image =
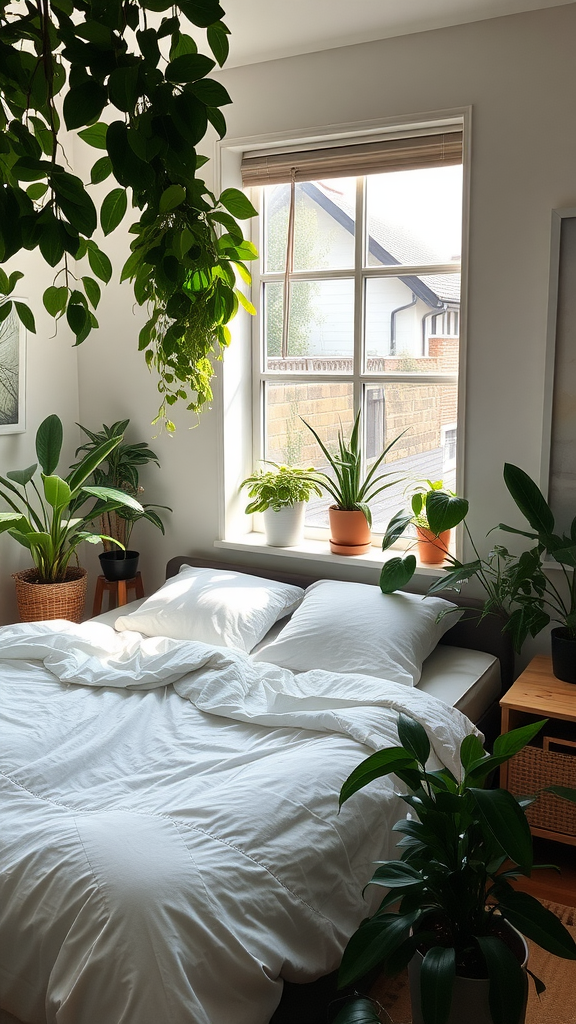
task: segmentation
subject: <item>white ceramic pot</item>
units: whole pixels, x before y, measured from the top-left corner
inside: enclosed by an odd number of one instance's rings
[[[447,1024],[494,1024],[489,1005],[489,980],[457,976],[454,980],[451,1008]],[[408,965],[409,974],[413,1024],[423,1024],[420,996],[420,970],[423,957],[418,950]],[[522,967],[526,968],[528,957],[528,948],[525,938],[515,928],[508,926],[518,939],[519,953],[523,958]],[[527,979],[525,974],[526,992],[524,1010],[521,1020],[524,1021],[528,988]]]
[[[291,506],[287,506],[277,511],[270,508],[263,512],[266,540],[268,545],[276,547],[289,547],[297,545],[303,540],[305,510],[306,502],[299,502]]]

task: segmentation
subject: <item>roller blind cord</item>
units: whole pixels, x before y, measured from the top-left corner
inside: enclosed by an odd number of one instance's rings
[[[294,235],[296,167],[291,168],[289,211],[288,216],[285,270],[283,290],[283,316],[282,331],[281,354],[283,359],[287,359],[288,353],[289,326],[291,291],[291,277],[294,267]]]

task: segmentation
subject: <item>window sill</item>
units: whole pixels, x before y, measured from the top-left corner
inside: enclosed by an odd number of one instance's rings
[[[307,538],[298,546],[281,548],[267,545],[263,533],[253,532],[236,538],[214,541],[214,547],[231,551],[259,553],[282,558],[296,559],[318,563],[328,563],[332,565],[353,566],[369,571],[380,570],[385,561],[403,554],[402,550],[390,550],[383,553],[379,547],[374,546],[366,554],[349,556],[337,555],[330,552],[328,540],[314,540]],[[434,566],[417,563],[416,573],[423,576],[437,577],[442,574],[443,565]]]

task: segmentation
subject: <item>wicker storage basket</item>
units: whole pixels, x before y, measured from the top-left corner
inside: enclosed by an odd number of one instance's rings
[[[547,786],[554,785],[569,787],[576,787],[576,753],[569,754],[532,746],[527,746],[510,760],[508,770],[508,788],[516,795],[526,795],[534,793]],[[569,835],[576,835],[576,805],[561,799],[552,794],[546,793],[540,796],[535,804],[527,808],[526,813],[530,825],[536,827]],[[563,744],[564,741],[546,737],[547,744]]]
[[[52,584],[37,583],[38,570],[34,568],[12,574],[15,581],[18,612],[22,622],[56,619],[65,619],[75,622],[81,621],[85,603],[87,584],[87,570],[82,568],[68,568],[65,582]]]

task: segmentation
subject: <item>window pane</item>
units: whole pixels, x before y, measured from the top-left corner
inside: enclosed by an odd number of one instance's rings
[[[367,220],[366,241],[368,250],[366,260],[367,266],[403,264],[416,265],[459,261],[461,251],[462,165],[368,175],[367,180]]]
[[[290,366],[282,356],[283,282],[269,282],[264,285],[265,337],[266,367],[267,371],[312,372],[352,372],[354,315],[353,311],[354,291],[353,281],[345,279],[330,281],[292,281],[288,338],[288,347],[285,356],[290,358]]]
[[[410,495],[415,484],[424,480],[443,480],[445,487],[455,490],[455,457],[457,406],[457,386],[453,384],[388,383],[367,385],[365,389],[365,433],[367,464],[374,460],[386,444],[406,431],[386,456],[386,468],[397,472],[404,478],[401,482],[383,491],[371,503],[374,532],[383,532],[393,514],[403,507],[408,508]]]
[[[412,276],[392,278],[368,278],[365,285],[365,352],[366,372],[456,373],[458,369],[460,274],[438,274],[418,277]]]
[[[353,422],[353,385],[343,382],[296,383],[288,382],[280,384],[266,382],[265,387],[265,457],[273,461],[291,465],[312,466],[317,469],[328,470],[326,459],[311,432],[302,421],[301,417],[312,425],[328,448],[336,450],[338,431],[341,426],[346,434],[350,432]],[[328,527],[327,509],[332,502],[330,495],[322,498],[313,498],[307,506],[306,523],[311,526]]]
[[[343,178],[317,182],[300,182],[295,185],[294,271],[353,268],[354,260],[355,178]],[[264,187],[264,225],[265,273],[282,273],[285,268],[290,192],[289,183]]]

